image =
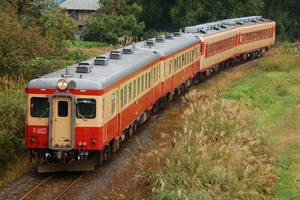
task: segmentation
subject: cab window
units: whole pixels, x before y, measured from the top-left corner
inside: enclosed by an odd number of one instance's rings
[[[48,98],[32,97],[30,101],[30,113],[31,117],[38,117],[45,118],[49,117],[49,107]]]
[[[83,118],[92,119],[96,117],[96,101],[95,99],[79,98],[81,99],[77,99],[78,104],[77,102],[76,117],[79,118]]]

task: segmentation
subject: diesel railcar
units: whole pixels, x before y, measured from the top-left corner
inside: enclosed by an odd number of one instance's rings
[[[264,19],[260,16],[248,17],[224,20],[190,27],[186,27],[178,32],[170,33],[117,49],[43,76],[30,81],[26,88],[27,95],[26,124],[26,145],[30,152],[30,157],[37,157],[38,173],[62,171],[92,171],[120,147],[120,143],[137,131],[139,125],[147,121],[152,113],[162,108],[176,96],[192,84],[222,69],[235,62],[260,56],[274,45],[275,35],[275,22]]]

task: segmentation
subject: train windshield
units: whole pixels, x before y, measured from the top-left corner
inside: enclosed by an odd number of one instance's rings
[[[77,99],[78,104],[77,102],[76,117],[79,118],[83,118],[92,119],[96,117],[96,100],[94,99]]]
[[[49,107],[48,98],[32,97],[30,101],[30,114],[32,117],[36,117],[45,118],[49,117]]]

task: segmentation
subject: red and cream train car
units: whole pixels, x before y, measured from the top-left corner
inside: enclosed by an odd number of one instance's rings
[[[201,39],[201,59],[200,68],[198,76],[200,79],[205,77],[216,71],[223,69],[235,62],[257,57],[262,55],[266,51],[267,51],[274,45],[275,39],[275,29],[276,23],[271,20],[265,19],[260,16],[247,17],[230,19],[188,27],[183,30],[185,34],[196,35]]]
[[[26,145],[32,156],[37,156],[39,173],[61,171],[82,171],[93,170],[105,160],[109,158],[111,152],[116,151],[122,141],[133,134],[137,130],[138,126],[146,121],[152,113],[162,108],[172,99],[174,95],[178,95],[195,81],[198,81],[213,72],[224,68],[228,65],[243,58],[255,57],[260,55],[274,44],[275,30],[275,23],[269,20],[265,20],[258,16],[254,16],[209,23],[183,29],[179,32],[167,34],[115,50],[77,64],[30,81],[26,89],[27,94],[26,127]]]

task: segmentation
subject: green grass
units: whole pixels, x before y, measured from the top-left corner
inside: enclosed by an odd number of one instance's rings
[[[84,47],[88,48],[97,47],[109,47],[109,44],[100,42],[92,42],[86,41],[77,40],[73,41],[64,41],[69,44],[67,45],[72,47],[74,46],[77,47]]]
[[[239,81],[238,80],[233,83],[231,88],[224,93],[227,98],[242,100],[242,98],[250,99],[262,112],[257,124],[262,133],[262,135],[270,144],[275,149],[276,155],[276,159],[278,166],[282,168],[278,174],[277,188],[275,194],[275,199],[300,199],[300,135],[300,110],[299,106],[300,100],[300,87],[299,83],[300,79],[299,59],[299,55],[284,55],[280,57],[277,56],[267,59],[254,71]],[[271,64],[271,70],[267,67],[269,62]]]

